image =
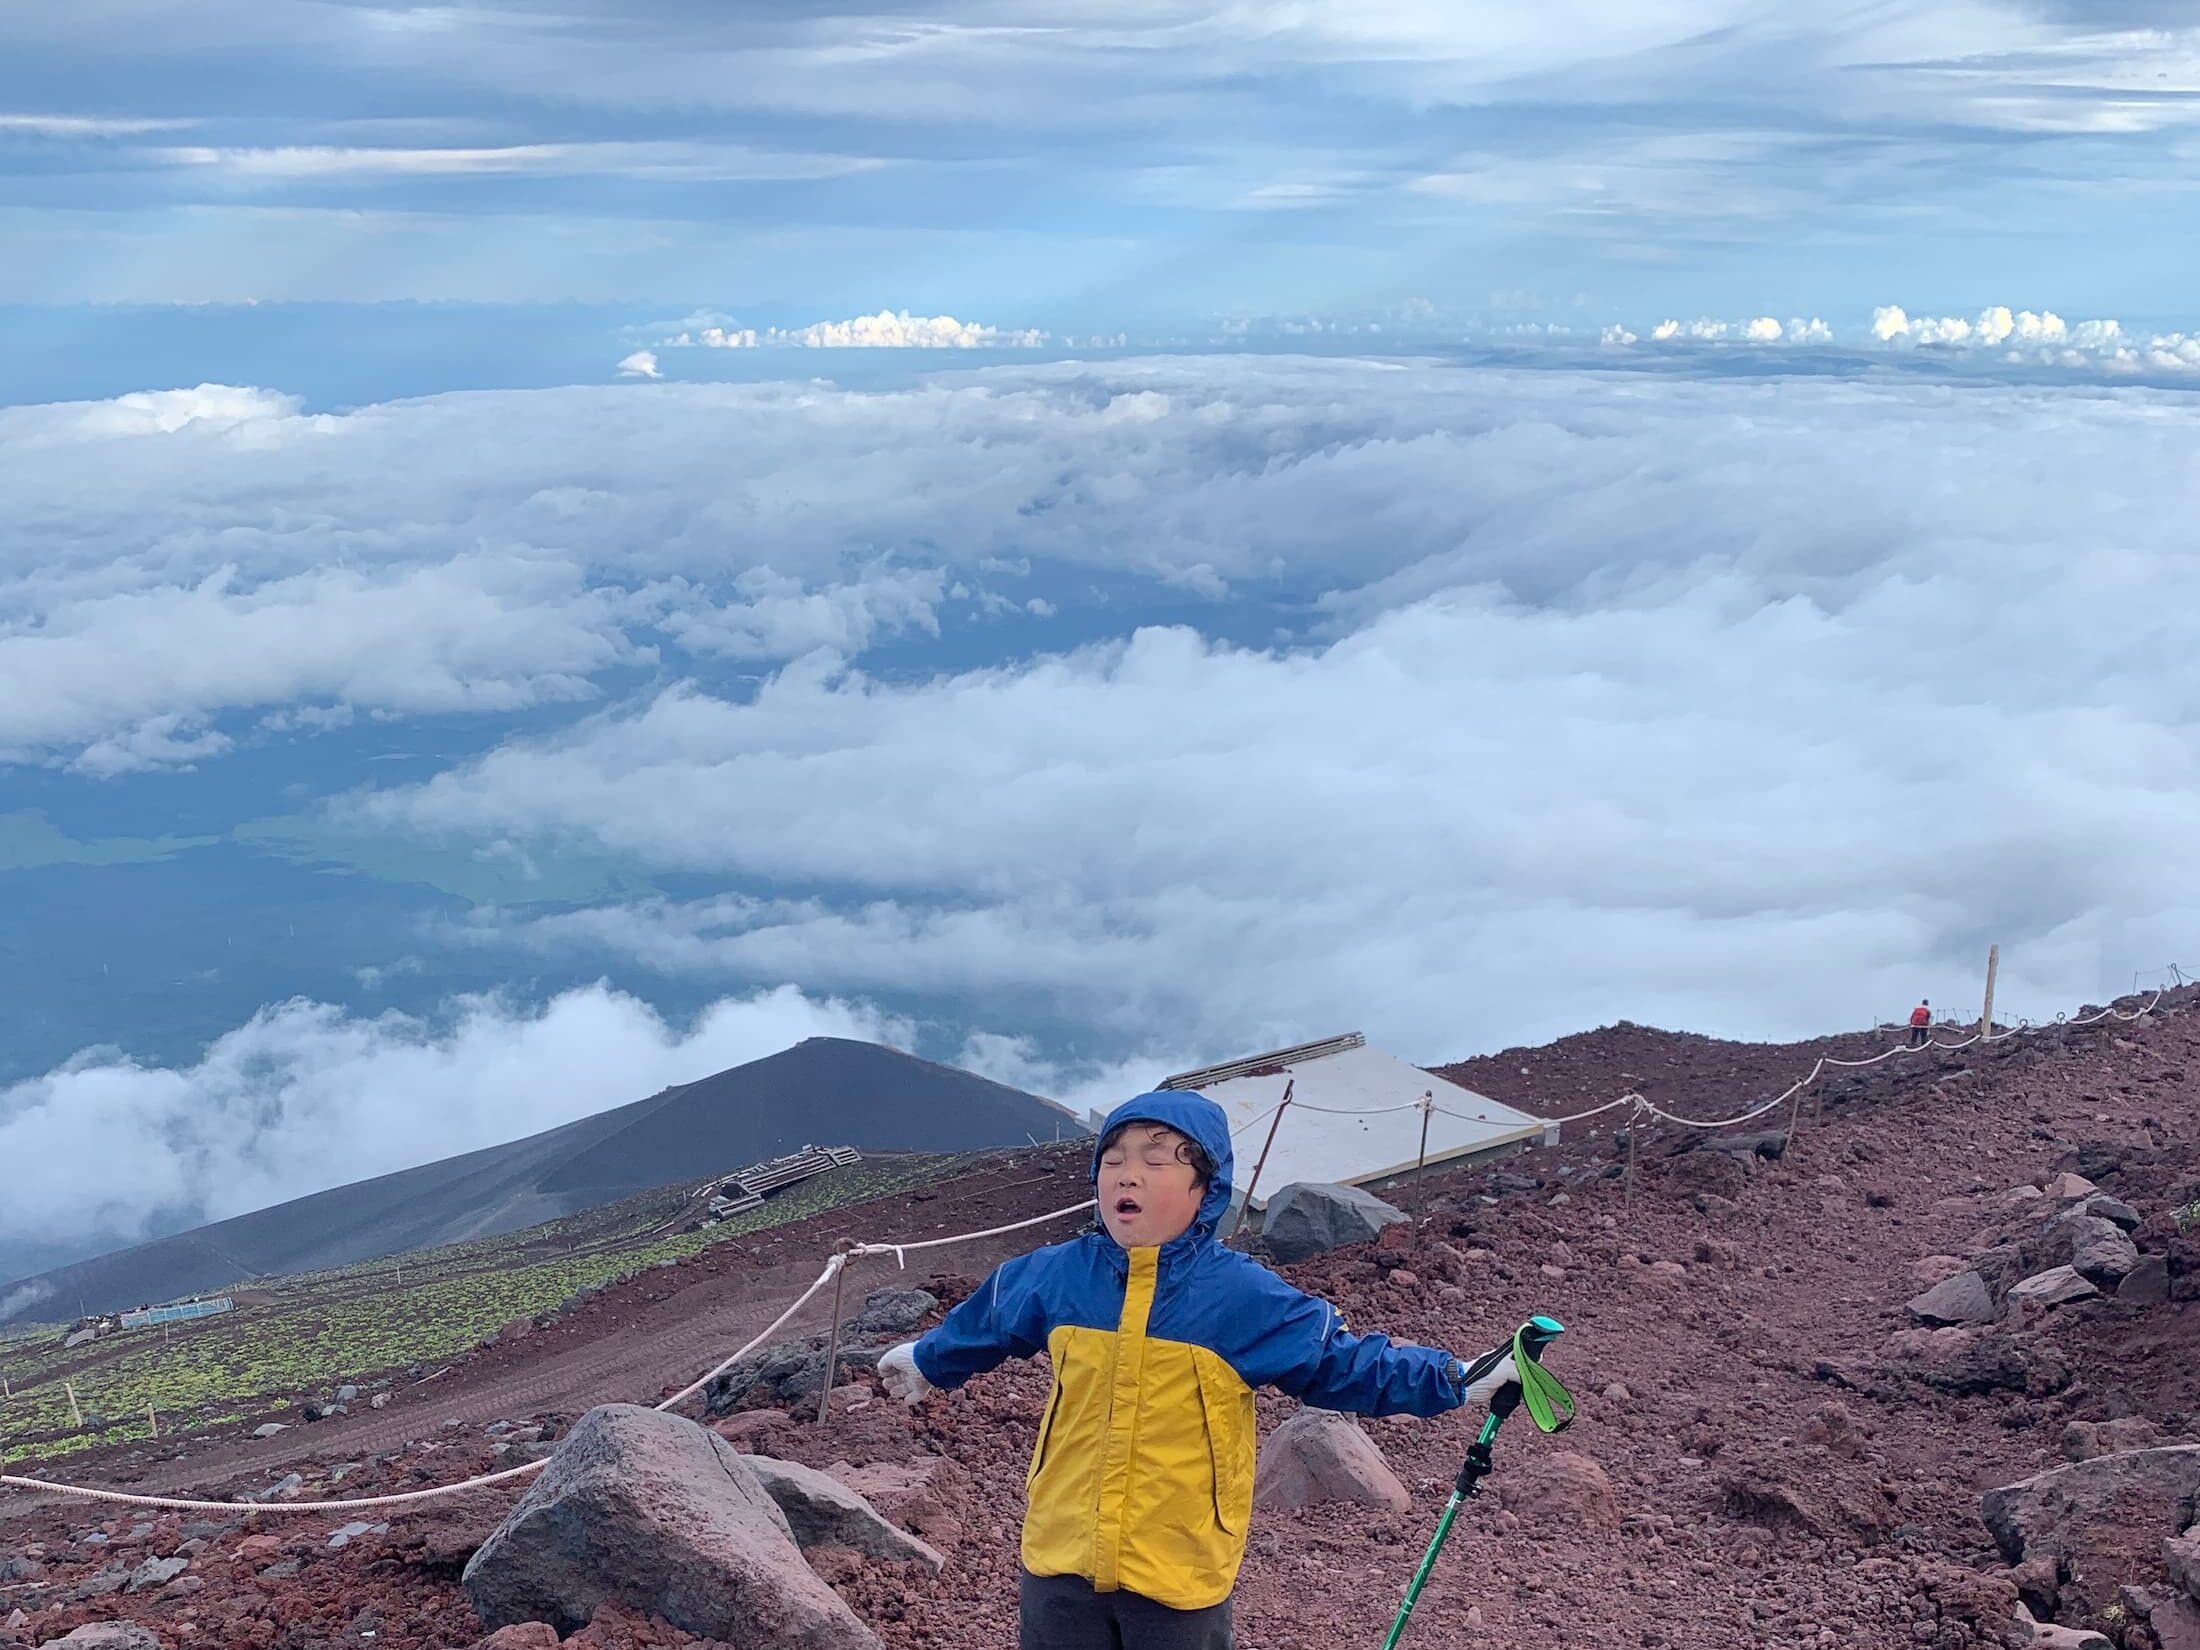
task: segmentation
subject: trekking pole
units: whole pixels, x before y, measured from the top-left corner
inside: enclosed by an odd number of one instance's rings
[[[1478,1495],[1480,1482],[1492,1469],[1492,1445],[1503,1422],[1524,1400],[1538,1429],[1547,1434],[1562,1430],[1573,1418],[1573,1401],[1561,1383],[1541,1367],[1542,1353],[1564,1328],[1556,1319],[1540,1314],[1519,1327],[1510,1346],[1519,1380],[1500,1388],[1491,1399],[1490,1412],[1466,1455],[1431,1541],[1413,1577],[1381,1650],[1395,1650],[1463,1502]],[[1469,1368],[1470,1379],[1479,1371]]]

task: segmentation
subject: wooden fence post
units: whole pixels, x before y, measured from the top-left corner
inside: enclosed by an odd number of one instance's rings
[[[1232,1222],[1230,1236],[1234,1236],[1252,1206],[1252,1199],[1285,1110],[1292,1101],[1296,1079],[1287,1079],[1286,1087],[1282,1098],[1271,1119],[1271,1125],[1247,1186],[1245,1198],[1236,1220]]]
[[[1631,1213],[1634,1198],[1637,1143],[1641,1126],[1642,1113],[1638,1107],[1631,1115],[1628,1127],[1628,1151],[1625,1175],[1625,1209]]]
[[[834,1383],[841,1322],[842,1298],[848,1262],[844,1247],[840,1254],[840,1264],[835,1274],[830,1331],[817,1417],[818,1424],[822,1427],[826,1421]]]

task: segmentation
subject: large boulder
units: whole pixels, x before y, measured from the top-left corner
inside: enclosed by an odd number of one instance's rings
[[[2200,1650],[2200,1608],[2187,1599],[2171,1598],[2155,1605],[2148,1617],[2148,1625],[2160,1650]]]
[[[1934,1329],[1910,1329],[1891,1335],[1881,1351],[1882,1368],[1889,1376],[1917,1381],[1936,1389],[1959,1395],[1978,1395],[2000,1390],[2043,1396],[2063,1389],[2070,1381],[2070,1369],[2054,1346],[2032,1343],[1995,1327],[1951,1326]]]
[[[1871,1473],[1826,1449],[1813,1447],[1770,1449],[1745,1447],[1738,1453],[1721,1452],[1716,1482],[1726,1516],[1775,1530],[1787,1529],[1821,1537],[1874,1538],[1895,1520]]]
[[[1498,1479],[1503,1510],[1534,1523],[1561,1524],[1607,1529],[1618,1525],[1617,1507],[1609,1477],[1598,1463],[1574,1451],[1556,1450],[1537,1459],[1533,1469]]]
[[[1701,1141],[1701,1149],[1747,1157],[1753,1156],[1779,1160],[1784,1154],[1789,1140],[1784,1129],[1706,1136]]]
[[[1352,1416],[1334,1411],[1306,1407],[1277,1427],[1260,1450],[1253,1497],[1255,1507],[1285,1509],[1336,1502],[1386,1507],[1399,1513],[1411,1508],[1411,1495]]]
[[[823,1383],[829,1338],[824,1332],[773,1343],[745,1356],[709,1382],[705,1391],[706,1413],[714,1416],[730,1413],[754,1395],[766,1403],[781,1406],[814,1405]],[[859,1312],[843,1320],[836,1370],[839,1380],[875,1366],[881,1349],[907,1336],[939,1304],[936,1297],[925,1291],[888,1286],[869,1291]]]
[[[2063,1597],[2096,1611],[2115,1601],[2118,1585],[2148,1580],[2161,1560],[2161,1542],[2189,1524],[2200,1489],[2200,1443],[2112,1453],[2058,1468],[1986,1492],[1981,1503],[1982,1518],[2006,1561],[2013,1565],[2042,1554],[2054,1557],[2065,1580]]]
[[[824,1469],[899,1526],[937,1546],[953,1546],[965,1532],[959,1509],[972,1489],[971,1475],[954,1460],[941,1456],[924,1456],[901,1462],[878,1461],[859,1466],[840,1460]]]
[[[1294,1183],[1281,1188],[1270,1201],[1263,1217],[1261,1237],[1270,1254],[1280,1263],[1291,1264],[1344,1245],[1372,1240],[1387,1226],[1408,1220],[1406,1214],[1357,1187],[1328,1183]]]
[[[2142,1417],[2130,1416],[2097,1422],[2084,1420],[2071,1422],[2063,1430],[2059,1445],[2065,1458],[2072,1461],[2083,1461],[2118,1452],[2156,1447],[2163,1442],[2159,1427]]]
[[[937,1297],[925,1290],[883,1286],[867,1293],[862,1308],[843,1323],[843,1340],[862,1344],[871,1344],[883,1339],[904,1337],[915,1329],[939,1304]]]
[[[2139,1264],[2140,1256],[2135,1244],[2117,1224],[2097,1216],[2083,1215],[2059,1219],[2055,1224],[2058,1239],[2067,1246],[2067,1261],[2073,1270],[2099,1287],[2110,1290]]]
[[[2005,1299],[2013,1309],[2043,1311],[2097,1296],[2099,1291],[2073,1267],[2065,1265],[2028,1277],[2010,1286]]]
[[[1674,1158],[1666,1168],[1666,1183],[1682,1193],[1737,1199],[1749,1177],[1742,1158],[1733,1154],[1712,1150],[1699,1150]]]
[[[64,1636],[44,1641],[39,1650],[161,1650],[161,1641],[148,1629],[133,1621],[116,1620],[82,1625]]]
[[[2122,1230],[2128,1232],[2136,1230],[2143,1221],[2137,1210],[2104,1192],[2086,1198],[2071,1208],[2070,1215],[2074,1217],[2095,1217],[2108,1220]]]
[[[832,1545],[846,1547],[870,1557],[922,1563],[937,1575],[945,1561],[936,1550],[890,1523],[860,1495],[834,1477],[802,1464],[753,1454],[742,1458],[785,1516],[796,1543],[806,1551],[817,1546]]]
[[[2162,1255],[2142,1255],[2137,1265],[2116,1285],[2115,1296],[2118,1301],[2137,1306],[2161,1305],[2170,1298],[2170,1275],[2167,1257]]]
[[[2103,1635],[2090,1629],[2071,1628],[2052,1623],[2039,1623],[2021,1603],[2016,1610],[2014,1631],[2007,1641],[2019,1650],[2114,1650],[2113,1643]]]
[[[2163,1544],[2164,1564],[2173,1582],[2195,1601],[2200,1601],[2200,1524],[2196,1524],[2180,1536],[2166,1538]]]
[[[557,1650],[560,1640],[556,1630],[544,1623],[530,1622],[500,1628],[474,1645],[471,1650]]]
[[[1981,1324],[1993,1321],[1998,1313],[1991,1289],[1984,1278],[1974,1271],[1965,1270],[1939,1283],[1909,1301],[1907,1307],[1911,1315],[1926,1323],[1942,1325]]]
[[[879,1650],[879,1641],[806,1564],[783,1513],[742,1457],[723,1440],[684,1418],[630,1405],[608,1405],[583,1415],[526,1494],[466,1567],[461,1582],[483,1624],[491,1629],[533,1620],[570,1632],[588,1623],[599,1605],[613,1600],[655,1615],[695,1635],[758,1647],[799,1647],[803,1650]]]

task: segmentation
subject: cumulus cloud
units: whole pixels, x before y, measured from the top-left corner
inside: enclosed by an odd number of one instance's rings
[[[2012,310],[2005,305],[1990,306],[1975,317],[1911,315],[1899,305],[1883,305],[1873,312],[1872,334],[1880,342],[1894,346],[1926,346],[1952,350],[1993,351],[2004,360],[2121,372],[2150,371],[2169,372],[2200,371],[2200,334],[2132,332],[2115,319],[2094,319],[2071,324],[2052,311]]]
[[[1872,341],[1891,350],[1926,349],[1950,357],[2022,366],[2048,366],[2124,374],[2146,371],[2172,373],[2200,370],[2200,334],[2135,332],[2112,318],[2069,323],[2052,311],[2015,310],[2003,305],[1989,306],[1975,316],[1913,315],[1898,304],[1875,307],[1868,327]],[[1820,318],[1793,318],[1784,323],[1769,315],[1746,320],[1666,318],[1650,329],[1652,343],[1743,343],[1757,345],[1814,346],[1833,343],[1834,330]],[[1605,346],[1626,347],[1640,343],[1639,335],[1622,322],[1604,326],[1600,339]]]
[[[1654,342],[1739,342],[1751,344],[1819,344],[1831,341],[1832,331],[1820,318],[1794,318],[1784,324],[1771,315],[1735,321],[1704,318],[1688,321],[1668,318],[1653,326],[1650,336]],[[1622,325],[1605,327],[1602,341],[1609,345],[1630,345],[1638,342],[1637,336]]]
[[[722,999],[684,1026],[671,1025],[633,997],[597,984],[530,1007],[485,997],[460,1000],[434,1022],[392,1013],[370,1017],[303,1000],[276,1005],[214,1043],[191,1065],[164,1069],[94,1052],[40,1078],[0,1090],[0,1161],[39,1169],[14,1175],[0,1209],[0,1243],[123,1243],[537,1132],[764,1055],[812,1034],[907,1042],[910,1029],[865,1007],[784,988]]]
[[[1039,329],[1006,329],[941,315],[928,317],[883,310],[876,314],[788,329],[773,328],[763,331],[715,325],[680,332],[665,340],[667,347],[752,348],[760,347],[969,349],[1039,348],[1049,336]]]
[[[824,503],[830,516],[862,494],[815,471],[790,492],[787,481],[808,464],[774,409],[792,399],[781,387],[706,394],[683,415],[580,416],[568,392],[408,404],[336,416],[303,416],[295,399],[262,389],[207,385],[91,403],[0,409],[0,486],[16,507],[0,534],[0,762],[58,761],[98,776],[197,763],[233,750],[248,727],[285,734],[347,724],[353,715],[411,716],[510,711],[594,697],[603,672],[649,665],[666,644],[707,658],[782,659],[822,646],[861,649],[882,633],[937,630],[944,574],[879,552],[895,535],[892,500],[880,493],[803,542],[783,530]],[[513,435],[521,420],[546,422],[539,463]],[[628,467],[610,490],[572,485],[604,465]],[[876,439],[899,440],[891,413]],[[721,480],[696,486],[704,464]]]
[[[636,350],[622,358],[617,364],[617,371],[623,376],[657,379],[661,376],[657,355],[652,350]]]
[[[77,766],[101,775],[194,761],[228,749],[230,737],[206,725],[216,708],[345,704],[410,714],[509,710],[593,696],[592,675],[645,654],[624,632],[628,615],[619,593],[587,587],[584,570],[561,560],[508,553],[468,555],[393,571],[336,567],[252,580],[233,567],[221,567],[188,585],[44,593],[34,621],[0,626],[0,760],[30,760],[45,749],[79,747]]]
[[[196,424],[208,430],[229,430],[264,421],[296,419],[301,403],[294,397],[258,388],[203,383],[194,388],[130,393],[107,401],[81,405],[75,427],[86,436],[167,435]]]
[[[864,652],[879,634],[913,630],[939,635],[938,608],[945,596],[946,572],[939,568],[902,568],[882,564],[854,581],[813,588],[800,579],[765,566],[746,570],[732,580],[735,599],[726,603],[676,601],[660,624],[666,634],[691,653],[749,661],[786,659],[821,649],[836,655]]]

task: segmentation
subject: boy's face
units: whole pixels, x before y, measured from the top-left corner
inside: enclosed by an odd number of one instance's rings
[[[1103,1228],[1124,1248],[1160,1246],[1192,1227],[1205,1191],[1187,1157],[1190,1142],[1177,1131],[1158,1124],[1134,1123],[1127,1127],[1101,1154],[1096,1187]]]

